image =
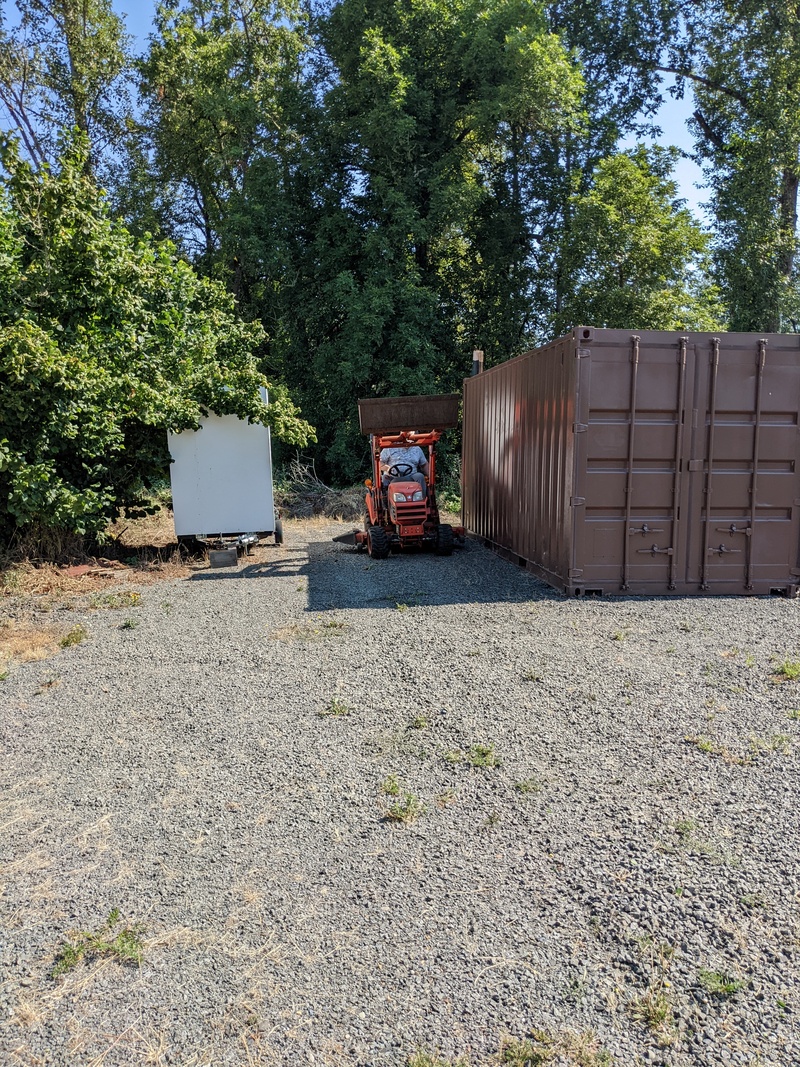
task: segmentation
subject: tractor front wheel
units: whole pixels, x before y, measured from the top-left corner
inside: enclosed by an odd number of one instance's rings
[[[454,534],[451,526],[446,524],[440,524],[436,530],[435,551],[437,555],[444,556],[448,556],[452,554],[454,541]]]
[[[367,548],[369,556],[373,559],[385,559],[389,556],[390,546],[388,537],[384,529],[379,526],[370,526],[367,531]]]

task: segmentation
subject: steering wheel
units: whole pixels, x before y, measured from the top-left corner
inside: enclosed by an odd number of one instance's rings
[[[396,477],[401,478],[409,475],[414,471],[414,467],[412,464],[402,463],[394,464],[388,469],[388,474],[392,477]]]

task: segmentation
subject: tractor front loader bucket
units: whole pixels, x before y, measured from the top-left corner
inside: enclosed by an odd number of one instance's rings
[[[412,431],[424,433],[456,427],[459,421],[460,394],[432,395],[360,399],[358,403],[361,433],[383,435]]]

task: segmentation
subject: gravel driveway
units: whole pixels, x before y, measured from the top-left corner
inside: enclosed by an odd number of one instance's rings
[[[329,540],[342,526],[290,523],[284,547],[266,546],[233,570],[198,570],[188,579],[147,586],[137,598],[75,603],[52,612],[64,626],[82,624],[89,638],[49,660],[16,667],[0,685],[0,929],[0,1061],[4,1064],[313,1064],[388,1067],[439,1063],[621,1065],[797,1065],[800,1061],[798,754],[800,750],[800,681],[787,678],[800,658],[800,603],[778,599],[566,599],[474,542],[453,557],[407,556],[376,563]]]

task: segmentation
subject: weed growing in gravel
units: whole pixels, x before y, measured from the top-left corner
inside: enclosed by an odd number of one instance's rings
[[[744,987],[744,982],[733,978],[725,973],[700,967],[698,974],[698,980],[703,989],[710,995],[722,998],[726,998],[734,995]]]
[[[7,679],[8,675],[8,670],[0,670],[0,681],[3,681]]]
[[[137,628],[141,622],[137,619],[133,618],[128,618],[121,623],[119,628],[123,630],[131,630]]]
[[[495,752],[494,745],[473,744],[466,753],[466,760],[472,767],[479,768],[497,768],[501,766],[501,761]]]
[[[689,622],[684,620],[678,624],[678,629],[683,632],[687,633],[693,631],[693,626]]]
[[[667,976],[674,954],[674,947],[664,942],[659,942],[649,935],[635,939],[640,955],[648,961],[652,974],[644,993],[629,1002],[628,1009],[633,1019],[651,1031],[661,1047],[669,1046],[675,1041],[678,1031],[674,1015],[673,999],[670,991],[671,985]]]
[[[542,1032],[537,1032],[534,1038],[535,1042],[527,1039],[504,1038],[501,1043],[499,1054],[500,1063],[514,1067],[536,1067],[552,1062],[556,1054],[552,1046],[552,1042],[548,1035]]]
[[[342,636],[346,631],[347,625],[344,621],[331,620],[318,626],[293,624],[275,630],[269,635],[273,640],[311,642]]]
[[[408,604],[400,602],[395,604],[396,611],[401,612],[406,612],[410,606]]]
[[[483,823],[483,827],[488,829],[499,825],[501,818],[498,812],[492,810]]]
[[[390,774],[381,784],[381,792],[386,795],[393,796],[399,796],[401,791],[399,781],[396,774]]]
[[[673,828],[680,838],[683,843],[688,842],[697,829],[697,824],[695,820],[691,819],[682,819],[673,824]]]
[[[138,606],[141,601],[141,594],[133,591],[120,591],[115,593],[99,594],[92,597],[90,603],[90,607],[94,609],[121,609],[125,607],[129,607]]]
[[[475,768],[497,768],[501,766],[501,761],[494,750],[494,745],[473,744],[466,752],[461,750],[452,750],[444,753],[443,757],[447,762],[455,765],[464,762],[468,763]]]
[[[411,823],[424,813],[425,806],[419,797],[407,791],[403,796],[402,801],[398,801],[389,808],[386,813],[386,819],[391,822],[398,822],[406,825]]]
[[[435,800],[438,806],[442,807],[446,807],[455,800],[457,795],[455,790],[451,789],[446,789],[436,795]]]
[[[427,729],[429,725],[427,718],[423,715],[419,714],[409,723],[410,729],[418,730]]]
[[[515,782],[513,787],[515,791],[523,795],[538,794],[542,789],[544,784],[534,777]]]
[[[761,755],[775,752],[785,755],[789,754],[791,751],[790,737],[782,734],[775,734],[762,738],[751,736],[749,740],[749,751],[751,758],[756,759]]]
[[[530,682],[538,682],[542,681],[542,677],[538,673],[534,671],[527,671],[522,677],[523,681]]]
[[[787,716],[789,719],[797,721],[800,720],[800,709],[794,709],[787,712]]]
[[[341,717],[349,715],[352,709],[347,704],[335,697],[331,699],[326,707],[318,712],[319,717]]]
[[[88,636],[88,632],[82,625],[78,624],[70,629],[62,638],[59,643],[60,647],[64,649],[80,644]]]
[[[576,1067],[613,1067],[613,1060],[609,1052],[601,1048],[595,1035],[591,1030],[581,1033],[569,1032],[553,1035],[543,1031],[535,1030],[525,1039],[506,1037],[501,1042],[497,1060],[508,1067],[546,1067],[546,1065],[559,1063]]]
[[[800,679],[800,661],[786,659],[779,663],[775,669],[775,674],[776,678],[782,680],[795,681]]]
[[[629,1010],[633,1019],[648,1029],[662,1047],[671,1046],[677,1035],[672,1000],[664,988],[662,982],[655,980],[641,996],[633,999],[629,1004]]]
[[[627,631],[621,630],[617,630],[612,635],[612,640],[616,642],[620,642],[624,641],[627,635]]]
[[[767,901],[761,893],[757,892],[745,893],[739,899],[740,904],[747,908],[765,908],[767,905]]]
[[[423,1051],[419,1051],[410,1055],[407,1059],[407,1067],[469,1067],[468,1060],[459,1058],[455,1061],[444,1060],[438,1054],[434,1054]]]
[[[84,931],[77,932],[60,948],[50,975],[55,978],[70,971],[83,960],[101,957],[111,958],[124,963],[140,963],[143,953],[142,928],[138,926],[122,927],[111,940],[111,935],[120,922],[121,917],[118,909],[114,908],[110,911],[105,923],[99,930],[94,932]]]

